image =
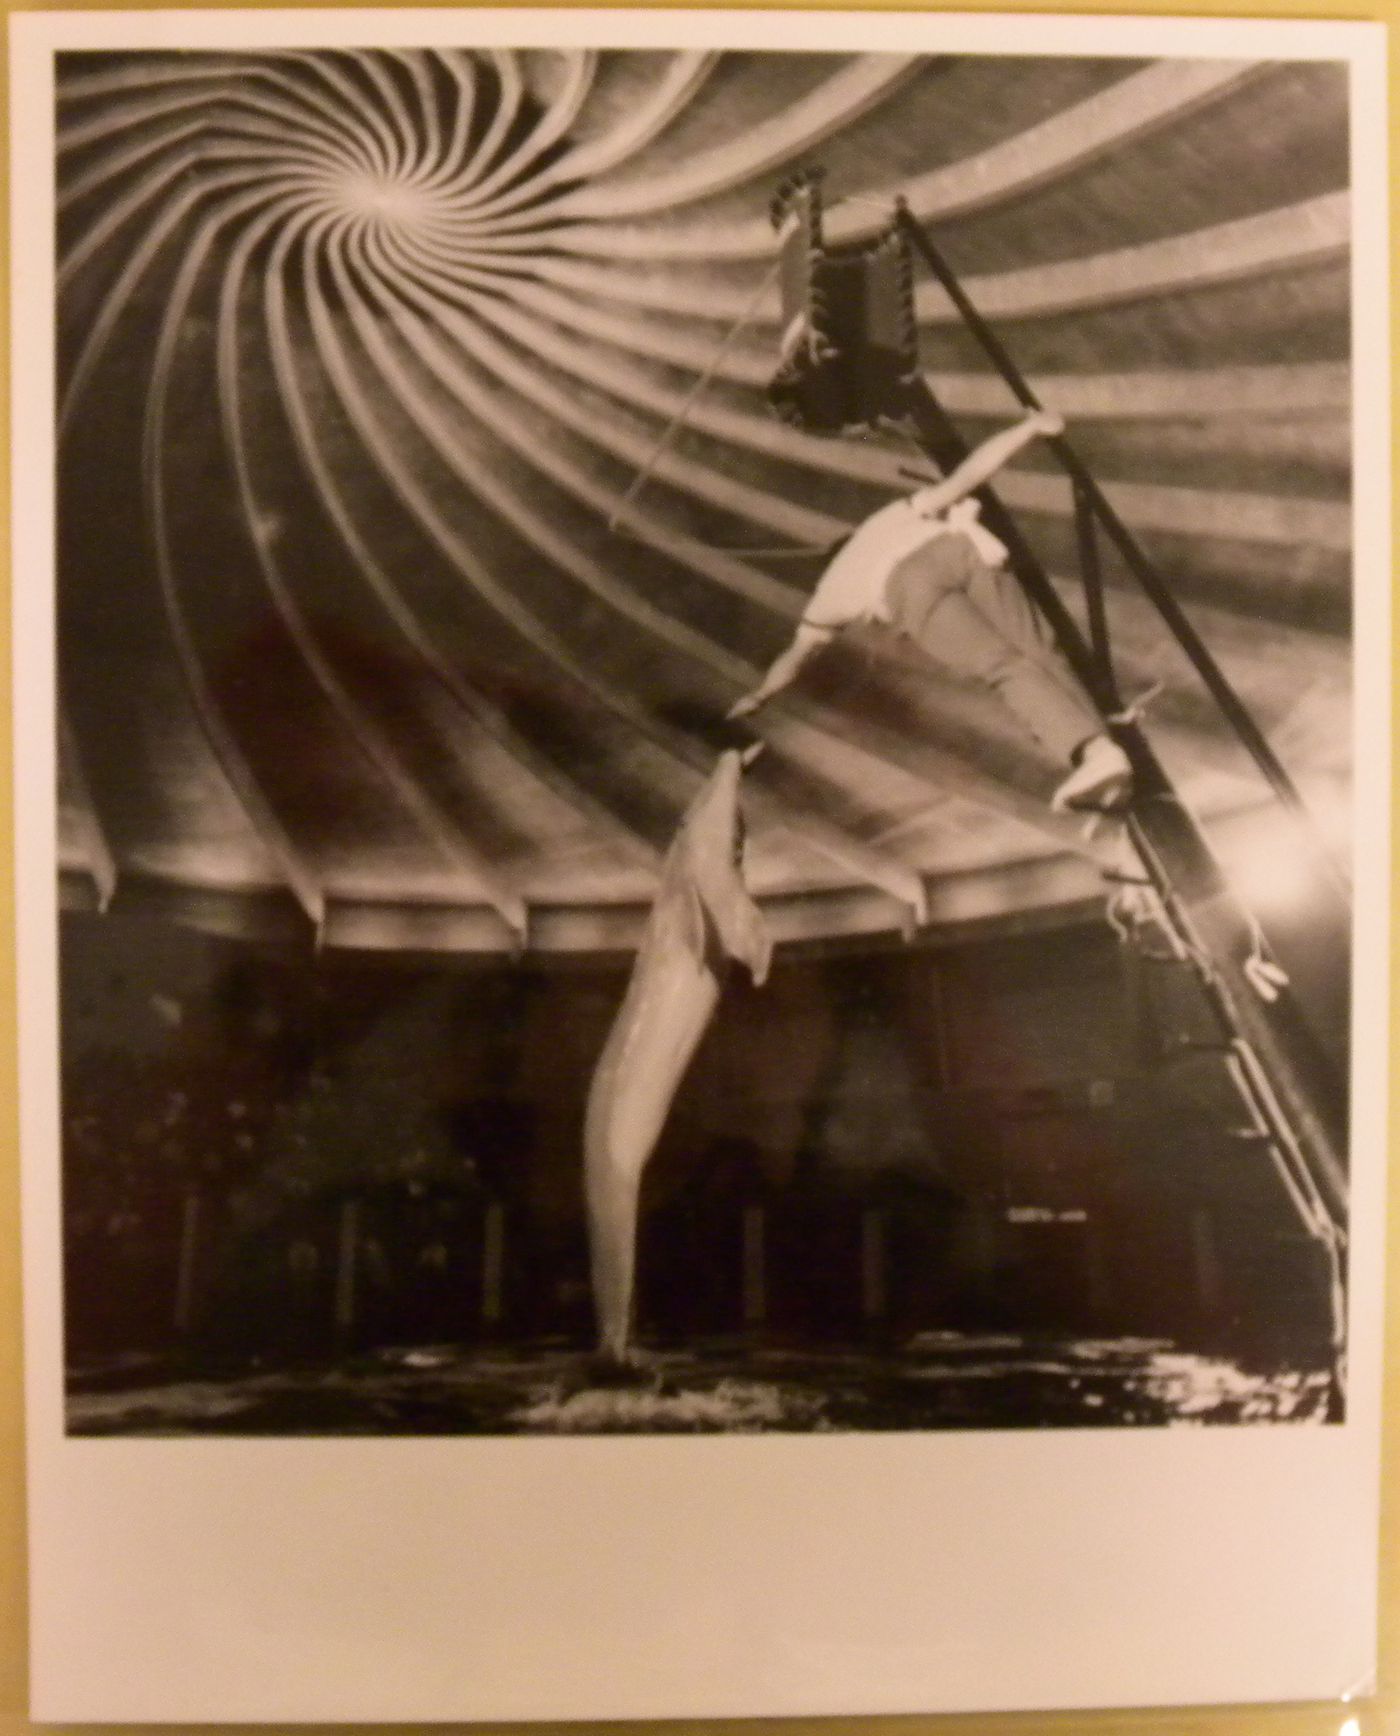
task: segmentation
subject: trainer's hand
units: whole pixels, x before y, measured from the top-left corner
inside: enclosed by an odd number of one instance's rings
[[[1038,409],[1030,414],[1027,419],[1027,424],[1038,434],[1045,437],[1057,437],[1065,432],[1066,425],[1064,417],[1058,413],[1048,409]]]
[[[743,696],[732,705],[726,714],[726,719],[732,721],[752,714],[757,711],[764,702],[765,696],[755,690]]]

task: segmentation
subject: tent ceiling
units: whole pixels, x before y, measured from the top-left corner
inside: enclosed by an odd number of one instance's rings
[[[709,763],[716,719],[784,641],[821,564],[813,553],[897,488],[912,450],[898,434],[831,441],[786,428],[764,408],[778,309],[765,293],[620,530],[608,516],[768,271],[773,186],[797,165],[826,167],[833,240],[869,236],[904,192],[1152,553],[1304,790],[1335,802],[1349,767],[1349,370],[1345,80],[1335,67],[1042,58],[438,51],[64,56],[59,85],[61,483],[59,557],[63,863],[74,900],[138,900],[245,933],[315,922],[333,945],[491,949],[513,944],[500,910],[525,899],[534,946],[627,944],[675,819]],[[925,878],[936,920],[1055,904],[1094,889],[1083,840],[1044,808],[1056,772],[985,698],[876,638],[834,651],[762,725],[771,747],[751,772],[751,878],[783,936],[891,927],[903,879]],[[1261,794],[1191,675],[1122,574],[1109,567],[1112,614],[1126,688],[1160,685],[1151,735],[1193,806],[1208,816],[1246,808]],[[919,286],[922,358],[934,388],[973,439],[1014,409],[933,284]],[[1073,600],[1074,551],[1068,487],[1029,453],[1001,490]]]

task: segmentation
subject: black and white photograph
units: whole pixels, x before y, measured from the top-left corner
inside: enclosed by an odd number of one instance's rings
[[[1383,654],[1388,569],[1357,509],[1382,510],[1357,398],[1372,360],[1358,339],[1356,62],[1243,33],[1240,52],[1008,30],[872,50],[798,29],[766,48],[725,25],[630,44],[599,16],[407,35],[364,13],[319,42],[280,31],[67,34],[52,55],[51,355],[51,538],[53,928],[53,1134],[43,1229],[68,1440],[479,1437],[1331,1435],[1354,1419],[1356,1271],[1353,1182],[1374,1199],[1384,1128],[1356,1099],[1357,967],[1385,930],[1358,925],[1358,888],[1382,883],[1385,731],[1357,721]]]

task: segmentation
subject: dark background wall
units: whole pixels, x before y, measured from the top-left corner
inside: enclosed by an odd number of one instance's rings
[[[750,1329],[814,1344],[952,1328],[1160,1336],[1266,1355],[1314,1348],[1326,1325],[1322,1276],[1259,1147],[1244,1138],[1214,1057],[1181,1047],[1202,1034],[1191,992],[1175,971],[1127,955],[1101,921],[1084,921],[1027,934],[783,954],[762,992],[735,978],[681,1092],[647,1181],[639,1310],[643,1333],[662,1338]],[[626,960],[484,965],[260,950],[142,919],[72,916],[63,930],[64,1166],[68,1323],[73,1360],[184,1342],[194,1355],[318,1355],[381,1343],[500,1334],[587,1336],[590,1322],[581,1195],[581,1128],[589,1077],[624,987]],[[753,1299],[753,1241],[763,1247],[762,1299]]]

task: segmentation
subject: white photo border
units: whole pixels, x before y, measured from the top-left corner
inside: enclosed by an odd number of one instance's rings
[[[1128,1429],[925,1435],[677,1439],[83,1440],[64,1436],[60,1315],[54,727],[53,56],[59,49],[466,44],[868,49],[873,15],[793,12],[451,11],[215,11],[36,13],[11,19],[13,624],[20,1060],[34,1717],[45,1720],[396,1721],[886,1713],[1338,1698],[1368,1692],[1374,1671],[1388,1026],[1390,738],[1388,248],[1383,27],[1333,22],[879,13],[880,47],[920,52],[1196,56],[1347,61],[1352,89],[1354,366],[1357,794],[1350,1368],[1348,1420],[1325,1428]]]

